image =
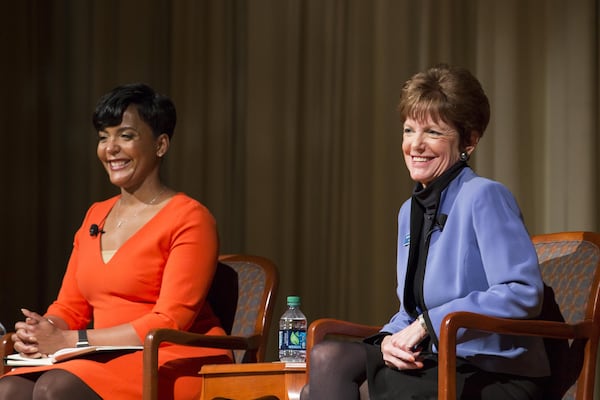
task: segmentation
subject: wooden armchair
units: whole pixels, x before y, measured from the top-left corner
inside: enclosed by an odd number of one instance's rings
[[[439,400],[456,400],[455,370],[456,352],[456,336],[458,328],[466,328],[515,335],[525,335],[559,339],[553,342],[546,341],[547,345],[552,344],[549,354],[552,370],[552,378],[548,383],[545,399],[565,399],[588,400],[593,399],[600,325],[600,234],[588,232],[564,232],[533,237],[544,281],[554,292],[555,298],[565,322],[557,321],[500,319],[465,312],[451,313],[443,319],[440,334],[439,371]]]
[[[169,329],[157,329],[148,333],[144,342],[143,369],[143,400],[154,400],[158,399],[158,349],[161,343],[166,342],[192,346],[230,349],[234,350],[235,363],[264,362],[270,324],[278,285],[278,274],[275,265],[266,258],[246,255],[228,255],[219,257],[219,266],[208,299],[229,336],[210,336]]]
[[[266,258],[246,255],[224,255],[219,257],[219,263],[209,295],[208,300],[213,308],[228,336],[209,336],[168,329],[159,329],[149,332],[144,342],[143,367],[144,383],[143,396],[145,400],[158,398],[158,348],[162,342],[167,342],[194,346],[233,349],[236,363],[264,362],[270,324],[272,317],[278,283],[278,272],[275,265]],[[3,357],[14,352],[13,345],[8,332],[0,341],[0,355]],[[3,374],[11,367],[4,367]]]
[[[600,325],[600,234],[589,232],[563,232],[532,237],[537,252],[544,281],[554,294],[557,305],[564,321],[500,319],[466,312],[457,312],[446,316],[442,323],[439,341],[439,372],[438,383],[440,400],[456,400],[456,334],[458,329],[465,328],[496,332],[505,334],[538,336],[546,338],[552,365],[552,377],[547,388],[546,399],[589,400],[593,398]],[[313,346],[331,335],[366,337],[379,331],[380,327],[363,325],[332,319],[319,319],[310,324],[307,334],[307,351],[309,355]]]

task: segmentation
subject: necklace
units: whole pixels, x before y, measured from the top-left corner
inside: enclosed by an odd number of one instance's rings
[[[146,209],[148,207],[155,204],[159,197],[164,193],[166,188],[164,186],[150,201],[150,202],[144,204],[144,206],[138,209],[131,217],[127,218],[119,218],[119,220],[116,227],[119,228],[129,220],[127,219],[135,219],[141,211]],[[121,205],[121,199],[119,199],[118,210],[119,211],[120,211]]]

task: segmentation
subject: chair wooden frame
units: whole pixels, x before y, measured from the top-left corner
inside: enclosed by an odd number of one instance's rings
[[[337,336],[360,339],[376,334],[382,327],[357,323],[338,319],[328,318],[322,318],[314,321],[310,324],[307,330],[307,348],[306,355],[307,371],[310,371],[310,355],[313,347],[324,340],[328,337]],[[308,373],[307,378],[308,381]]]
[[[14,353],[13,342],[11,338],[13,332],[9,332],[4,334],[0,340],[0,355],[4,361],[4,357],[10,354]],[[12,368],[3,364],[3,368],[2,368],[0,376],[9,371]]]
[[[447,315],[442,322],[439,341],[439,350],[438,400],[456,400],[456,334],[459,329],[466,328],[505,334],[535,336],[559,339],[581,339],[585,341],[582,367],[577,380],[577,400],[588,400],[593,398],[596,373],[596,363],[600,333],[600,260],[594,274],[590,292],[587,301],[584,319],[573,323],[558,322],[541,320],[521,320],[496,318],[468,312],[457,312]],[[335,335],[363,338],[377,333],[382,327],[361,324],[335,319],[326,318],[312,321],[307,332],[307,370],[310,370],[310,352],[313,346],[322,341],[328,336]],[[578,231],[576,232],[563,232],[531,236],[534,244],[562,241],[587,242],[600,249],[600,233]]]

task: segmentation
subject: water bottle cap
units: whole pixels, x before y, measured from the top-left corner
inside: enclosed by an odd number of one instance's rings
[[[300,297],[298,296],[288,296],[287,299],[287,304],[290,305],[296,305],[296,306],[300,304]]]

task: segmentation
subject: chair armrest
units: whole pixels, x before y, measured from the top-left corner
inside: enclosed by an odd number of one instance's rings
[[[440,329],[438,363],[439,373],[438,380],[439,400],[456,400],[456,355],[457,331],[462,328],[512,335],[545,337],[546,338],[567,339],[590,338],[597,329],[590,320],[571,325],[567,323],[541,320],[523,320],[499,318],[468,312],[455,312],[447,315],[442,321]]]
[[[314,321],[310,324],[307,333],[307,366],[310,360],[310,353],[314,345],[324,340],[329,335],[343,336],[353,338],[364,338],[377,333],[382,328],[379,326],[375,326],[356,323],[343,320],[327,318],[322,318]]]
[[[182,345],[200,347],[205,347],[238,350],[257,351],[261,342],[261,335],[255,335],[248,337],[206,335],[171,329],[155,329],[149,332],[145,339],[143,354],[143,400],[158,400],[158,350],[161,344],[165,342]]]
[[[307,332],[307,349],[324,340],[327,335],[336,335],[359,338],[367,337],[377,333],[382,328],[379,326],[374,326],[356,323],[343,320],[327,318],[314,320],[310,325]]]
[[[8,332],[1,337],[0,342],[0,355],[4,361],[4,357],[10,354],[14,353],[13,341],[12,341],[11,337],[14,332]],[[6,366],[5,367],[3,363],[3,367],[0,372],[0,376],[9,371],[10,371],[11,367]]]

